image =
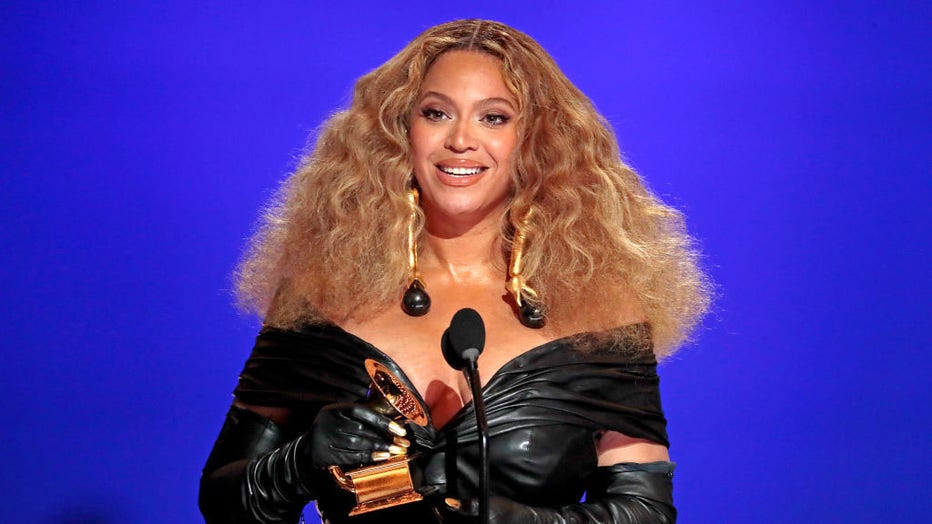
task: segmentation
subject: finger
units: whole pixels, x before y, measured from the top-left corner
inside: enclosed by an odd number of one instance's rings
[[[371,428],[370,426],[348,419],[337,431],[339,438],[334,438],[330,443],[330,448],[350,452],[386,452],[393,456],[406,455],[411,444],[406,438],[393,437],[391,441],[385,440],[384,436]]]
[[[463,500],[449,497],[444,498],[444,503],[449,510],[456,514],[464,516],[478,516],[478,500],[474,498]]]
[[[329,451],[322,459],[328,462],[328,465],[333,464],[349,466],[368,464],[374,462],[380,462],[388,459],[393,456],[391,452],[387,450],[382,450],[375,446],[370,445],[363,448],[348,449],[337,446],[331,446]]]
[[[381,440],[377,435],[371,433],[363,436],[356,435],[350,436],[345,434],[342,438],[331,441],[329,445],[331,456],[340,456],[345,460],[353,460],[362,463],[371,461],[376,462],[383,461],[395,456],[402,456],[407,455],[408,448],[394,444],[390,444]]]
[[[421,486],[416,489],[417,493],[418,493],[424,497],[427,498],[433,497],[441,492],[440,486],[426,485],[425,486]],[[455,500],[454,498],[450,500]]]
[[[400,437],[404,437],[407,433],[406,429],[401,425],[390,418],[376,412],[367,406],[358,404],[350,407],[345,414],[348,417],[369,425],[379,431],[385,437],[390,439],[396,436]]]
[[[378,453],[384,453],[388,456],[398,456],[407,455],[409,449],[402,446],[387,443],[379,440],[367,439],[352,439],[354,440],[345,439],[339,445],[331,445],[331,449],[337,452],[346,453],[371,453],[374,457]]]
[[[368,421],[358,419],[353,412],[337,412],[332,414],[332,420],[324,422],[325,426],[330,428],[329,435],[330,444],[352,451],[388,451],[390,445],[397,445],[394,441]]]
[[[372,453],[373,460],[377,461],[386,460],[389,458],[394,457],[407,455],[407,448],[395,445],[391,445],[388,447],[388,451],[376,451]]]
[[[389,423],[388,429],[391,433],[398,437],[403,437],[407,435],[407,430],[401,425],[394,421]]]
[[[349,452],[366,452],[381,451],[390,452],[393,446],[397,446],[389,441],[382,435],[369,427],[355,424],[351,427],[340,427],[329,441],[329,445],[332,449]]]
[[[407,454],[407,449],[399,446],[386,444],[378,442],[373,442],[368,445],[365,443],[360,442],[358,446],[354,446],[351,448],[340,446],[331,446],[331,456],[340,456],[345,460],[349,460],[364,463],[370,461],[378,462],[383,461],[395,456],[402,456]]]

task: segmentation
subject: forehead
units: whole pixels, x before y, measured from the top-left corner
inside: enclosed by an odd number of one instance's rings
[[[481,52],[461,50],[452,50],[444,53],[437,57],[429,68],[422,82],[421,87],[422,92],[441,89],[445,91],[464,91],[467,86],[471,92],[477,90],[494,92],[497,97],[506,96],[511,97],[503,79],[503,69],[501,60],[491,55]]]

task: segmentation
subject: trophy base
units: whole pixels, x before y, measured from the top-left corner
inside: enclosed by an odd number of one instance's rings
[[[398,495],[389,496],[381,499],[358,504],[350,511],[349,516],[353,516],[369,512],[418,501],[423,500],[422,496],[415,492],[411,492]]]
[[[356,498],[356,504],[350,512],[349,516],[356,515],[422,500],[422,496],[414,490],[408,463],[411,457],[395,457],[385,462],[368,466],[344,473],[336,466],[330,466],[330,471],[339,485],[343,488],[354,493]]]

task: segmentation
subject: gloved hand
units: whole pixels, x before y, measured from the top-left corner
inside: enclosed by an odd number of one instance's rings
[[[325,468],[332,465],[350,468],[386,459],[392,455],[405,453],[408,441],[398,436],[405,433],[404,428],[365,406],[356,404],[335,404],[323,408],[319,413],[312,429],[293,440],[287,441],[283,430],[272,421],[249,410],[232,406],[203,475],[199,504],[207,522],[239,523],[244,522],[294,522],[307,502],[318,497],[323,490],[333,488],[331,475]],[[234,490],[240,495],[240,504],[232,503]]]
[[[394,455],[405,455],[411,442],[403,437],[408,433],[402,425],[362,404],[334,404],[324,408],[318,413],[308,437],[309,443],[300,451],[307,457],[307,461],[313,468],[322,469],[335,465],[345,468],[350,468],[385,460]]]

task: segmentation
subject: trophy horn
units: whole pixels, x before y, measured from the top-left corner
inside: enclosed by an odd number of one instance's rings
[[[423,497],[415,491],[410,473],[409,456],[396,456],[386,461],[345,472],[335,465],[327,468],[342,489],[354,493],[357,503],[348,514],[352,516],[421,500]],[[370,377],[371,383],[367,397],[367,405],[377,412],[397,421],[405,419],[421,426],[427,426],[428,422],[425,410],[413,393],[386,367],[373,359],[365,359],[366,370]]]
[[[374,410],[397,421],[403,418],[411,421],[421,426],[427,426],[428,422],[424,409],[411,391],[384,365],[372,359],[365,359],[366,370],[371,380],[367,401],[369,406]]]

